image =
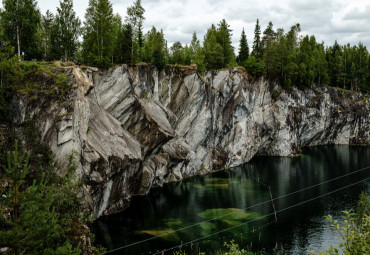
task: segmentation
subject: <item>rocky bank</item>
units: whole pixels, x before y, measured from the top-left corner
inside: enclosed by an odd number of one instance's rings
[[[74,152],[78,166],[78,176],[85,180],[84,199],[87,208],[96,212],[97,217],[118,212],[128,207],[132,195],[144,195],[152,188],[188,177],[235,166],[247,162],[256,155],[282,156],[296,155],[302,146],[337,144],[370,144],[370,104],[369,95],[325,87],[285,92],[278,85],[262,78],[256,79],[239,68],[208,72],[201,77],[194,68],[168,67],[159,72],[153,65],[139,65],[131,67],[124,65],[102,71],[92,68],[67,67],[65,71],[69,74],[73,87],[67,100],[60,101],[41,94],[31,98],[24,94],[18,94],[15,99],[14,123],[20,129],[29,117],[35,121],[40,141],[49,145],[59,165],[64,166],[68,163],[68,156]]]

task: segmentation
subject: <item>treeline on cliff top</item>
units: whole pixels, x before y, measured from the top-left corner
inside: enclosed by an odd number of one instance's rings
[[[329,85],[359,91],[370,91],[370,61],[369,52],[363,44],[353,45],[340,45],[336,42],[330,47],[316,41],[315,36],[300,36],[300,24],[293,25],[288,32],[281,28],[275,29],[271,21],[263,32],[257,18],[251,52],[243,29],[237,56],[231,42],[232,31],[226,20],[221,20],[217,25],[213,25],[205,32],[202,45],[194,31],[190,45],[184,45],[176,41],[171,47],[167,46],[163,31],[154,27],[145,34],[143,30],[144,12],[141,0],[137,0],[129,7],[123,19],[121,15],[113,13],[112,5],[109,0],[90,0],[85,15],[85,20],[82,24],[73,9],[73,0],[61,0],[55,14],[48,11],[44,14],[40,13],[36,0],[3,0],[3,8],[0,15],[0,39],[3,57],[10,58],[13,52],[4,49],[8,46],[13,47],[15,55],[26,60],[49,61],[53,60],[72,61],[79,64],[108,68],[114,64],[136,64],[141,62],[152,63],[161,68],[168,64],[189,65],[195,64],[200,73],[209,70],[242,66],[254,76],[266,75],[269,79],[278,81],[284,88],[289,89],[295,86],[303,88],[315,85]]]

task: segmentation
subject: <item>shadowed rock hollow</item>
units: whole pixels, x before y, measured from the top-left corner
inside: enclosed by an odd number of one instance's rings
[[[298,154],[300,147],[331,144],[370,144],[369,95],[325,87],[287,92],[282,91],[278,84],[272,84],[263,78],[255,79],[239,68],[208,72],[202,77],[197,74],[196,69],[168,67],[160,72],[152,65],[141,65],[130,67],[122,65],[103,72],[90,67],[83,71],[77,67],[66,68],[74,84],[68,100],[63,102],[40,96],[36,101],[19,94],[16,98],[18,108],[15,113],[15,124],[20,127],[28,115],[36,121],[41,141],[48,144],[60,166],[68,164],[68,156],[75,150],[78,164],[78,176],[85,179],[84,199],[86,207],[97,212],[97,217],[118,212],[129,206],[131,196],[145,194],[152,188],[188,177],[238,165],[247,162],[256,155],[287,156]]]

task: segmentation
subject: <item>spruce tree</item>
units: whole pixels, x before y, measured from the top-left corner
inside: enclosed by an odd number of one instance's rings
[[[239,50],[238,59],[237,59],[239,64],[241,65],[243,63],[248,59],[249,55],[249,48],[246,35],[244,29],[244,27],[241,34],[241,36]]]
[[[224,18],[218,25],[216,36],[217,40],[217,42],[221,45],[223,58],[222,59],[222,68],[229,67],[233,65],[235,61],[234,49],[231,41],[232,31],[233,30],[229,29],[230,25],[229,26]]]
[[[57,8],[57,13],[54,20],[52,28],[51,45],[51,50],[53,58],[57,59],[61,59],[65,61],[68,61],[74,58],[76,52],[78,47],[78,38],[80,34],[80,29],[81,23],[73,9],[73,0],[62,0],[58,3],[61,5]]]
[[[266,29],[264,30],[263,35],[262,42],[261,42],[263,50],[268,47],[270,43],[274,40],[276,36],[276,32],[273,29],[273,25],[271,21],[270,21]]]
[[[127,24],[123,26],[123,35],[121,43],[122,47],[121,46],[122,62],[126,64],[131,64],[132,62],[132,51],[133,33],[132,26],[129,24]]]
[[[36,0],[3,0],[3,7],[4,9],[1,13],[1,27],[2,27],[5,40],[10,42],[15,49],[19,57],[24,53],[27,60],[34,59],[39,59],[41,56],[41,51],[39,47],[40,43],[40,39],[37,33],[41,24],[41,15],[39,9],[38,9]]]
[[[101,68],[106,68],[110,66],[112,61],[111,60],[114,52],[115,42],[115,26],[112,5],[109,0],[89,0],[89,5],[86,11],[84,24],[83,37],[83,45],[82,43],[84,60],[89,65],[94,65]]]
[[[252,51],[251,55],[258,59],[261,59],[262,57],[262,48],[260,36],[261,32],[259,22],[259,20],[257,19],[255,28],[254,33],[254,40],[253,44]]]

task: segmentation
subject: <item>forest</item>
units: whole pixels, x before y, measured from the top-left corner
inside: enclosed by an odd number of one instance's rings
[[[104,68],[117,64],[125,64],[152,63],[160,69],[169,64],[176,65],[196,65],[200,73],[210,70],[242,66],[254,76],[266,75],[269,79],[279,82],[286,89],[290,89],[294,86],[301,88],[317,85],[328,85],[358,91],[370,91],[370,61],[369,52],[363,44],[353,45],[340,45],[336,42],[330,46],[316,40],[314,35],[300,35],[301,28],[299,24],[294,24],[288,32],[281,28],[274,29],[272,21],[262,32],[258,18],[256,22],[251,50],[244,29],[241,35],[239,49],[232,47],[232,30],[226,20],[222,19],[217,25],[212,24],[205,33],[202,44],[195,31],[188,46],[178,41],[169,47],[165,38],[164,31],[153,26],[150,30],[144,33],[143,28],[145,10],[141,4],[141,0],[137,0],[128,8],[124,18],[119,14],[113,14],[112,3],[108,0],[90,0],[83,25],[75,13],[72,0],[61,0],[55,14],[48,10],[45,14],[41,14],[36,0],[3,0],[3,8],[0,15],[0,38],[2,57],[12,57],[13,51],[9,50],[9,46],[14,49],[15,55],[24,60],[50,61],[59,60]]]

